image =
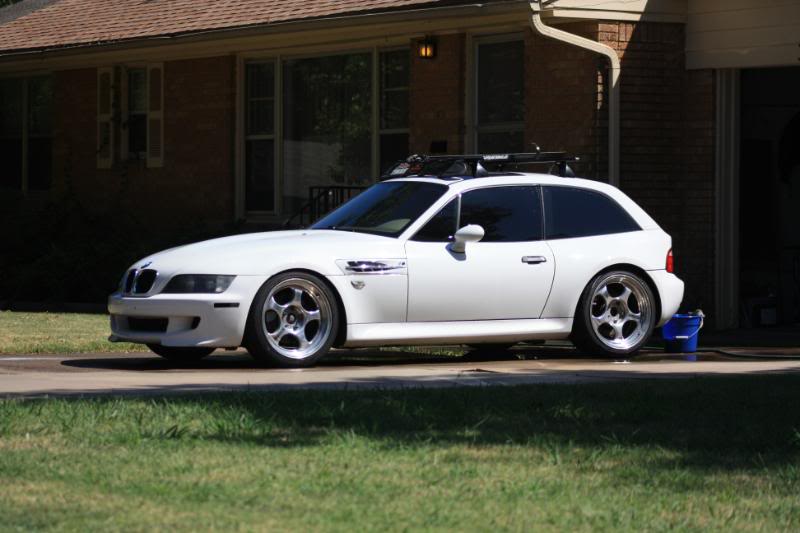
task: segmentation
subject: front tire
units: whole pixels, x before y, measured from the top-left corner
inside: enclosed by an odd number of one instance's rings
[[[336,296],[324,281],[317,276],[306,272],[288,272],[274,277],[267,281],[256,294],[248,320],[248,350],[257,360],[285,367],[303,367],[312,366],[329,351],[335,339],[339,324],[339,317]]]
[[[588,353],[614,357],[632,355],[639,351],[651,336],[656,320],[656,302],[652,290],[646,281],[636,274],[622,270],[601,273],[592,280],[582,294],[573,328],[572,340],[578,349]]]
[[[174,362],[183,363],[189,363],[199,361],[212,353],[216,348],[175,347],[171,347],[154,344],[147,344],[148,348],[157,355]]]

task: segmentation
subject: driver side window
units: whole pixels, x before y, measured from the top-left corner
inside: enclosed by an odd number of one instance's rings
[[[456,197],[451,201],[427,222],[415,235],[412,240],[422,242],[452,242],[454,233],[458,229],[457,224],[459,197]]]
[[[468,191],[459,197],[455,198],[426,223],[411,240],[422,242],[452,242],[454,233],[460,228],[470,224],[477,224],[484,228],[485,235],[481,242],[520,242],[541,240],[543,230],[540,186],[496,186]]]

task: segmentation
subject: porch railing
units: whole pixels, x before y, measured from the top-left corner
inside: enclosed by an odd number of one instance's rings
[[[308,226],[323,216],[362,192],[367,187],[357,186],[315,186],[309,188],[308,201],[284,223],[284,228],[303,228]]]

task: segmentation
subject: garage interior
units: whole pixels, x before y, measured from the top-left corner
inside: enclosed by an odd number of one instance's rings
[[[740,325],[747,328],[782,326],[800,332],[800,67],[741,69],[741,91],[740,197],[740,215],[739,219],[740,255],[739,289],[740,293]]]

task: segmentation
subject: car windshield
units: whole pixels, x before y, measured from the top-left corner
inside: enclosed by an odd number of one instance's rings
[[[448,190],[444,185],[422,182],[404,181],[402,182],[385,182],[374,185],[320,220],[312,226],[312,229],[327,229],[368,233],[392,237],[397,237]]]

